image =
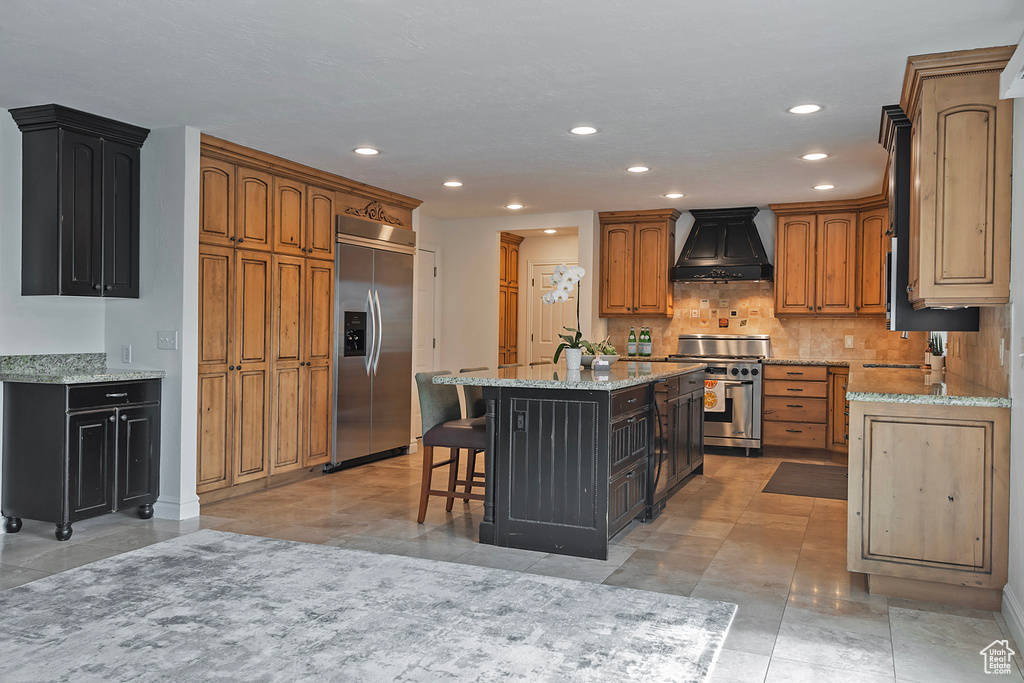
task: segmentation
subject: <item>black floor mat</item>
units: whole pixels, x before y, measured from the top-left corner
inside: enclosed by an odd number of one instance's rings
[[[781,494],[847,500],[848,472],[847,467],[788,462],[782,462],[764,488],[762,492]]]

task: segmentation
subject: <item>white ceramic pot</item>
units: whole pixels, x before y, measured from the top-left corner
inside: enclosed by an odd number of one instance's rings
[[[567,370],[579,370],[581,366],[582,356],[582,349],[580,348],[572,349],[574,348],[566,348],[564,352]]]

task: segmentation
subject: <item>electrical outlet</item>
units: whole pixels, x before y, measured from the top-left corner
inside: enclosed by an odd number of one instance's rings
[[[845,349],[854,349],[854,335],[845,335]]]
[[[158,331],[157,336],[157,348],[163,350],[177,350],[177,331]]]
[[[132,349],[131,345],[122,345],[121,354],[121,362],[125,364],[132,364]]]

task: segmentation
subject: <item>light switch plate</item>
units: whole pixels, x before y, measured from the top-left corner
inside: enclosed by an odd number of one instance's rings
[[[854,349],[854,335],[845,335],[844,343],[845,349]]]
[[[163,350],[177,350],[177,331],[158,331],[157,336],[157,348]]]

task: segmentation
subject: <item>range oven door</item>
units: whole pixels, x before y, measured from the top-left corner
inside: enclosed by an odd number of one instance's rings
[[[724,387],[725,405],[723,412],[704,412],[705,443],[711,445],[751,447],[750,440],[760,440],[760,396],[755,393],[753,380],[718,379]]]

